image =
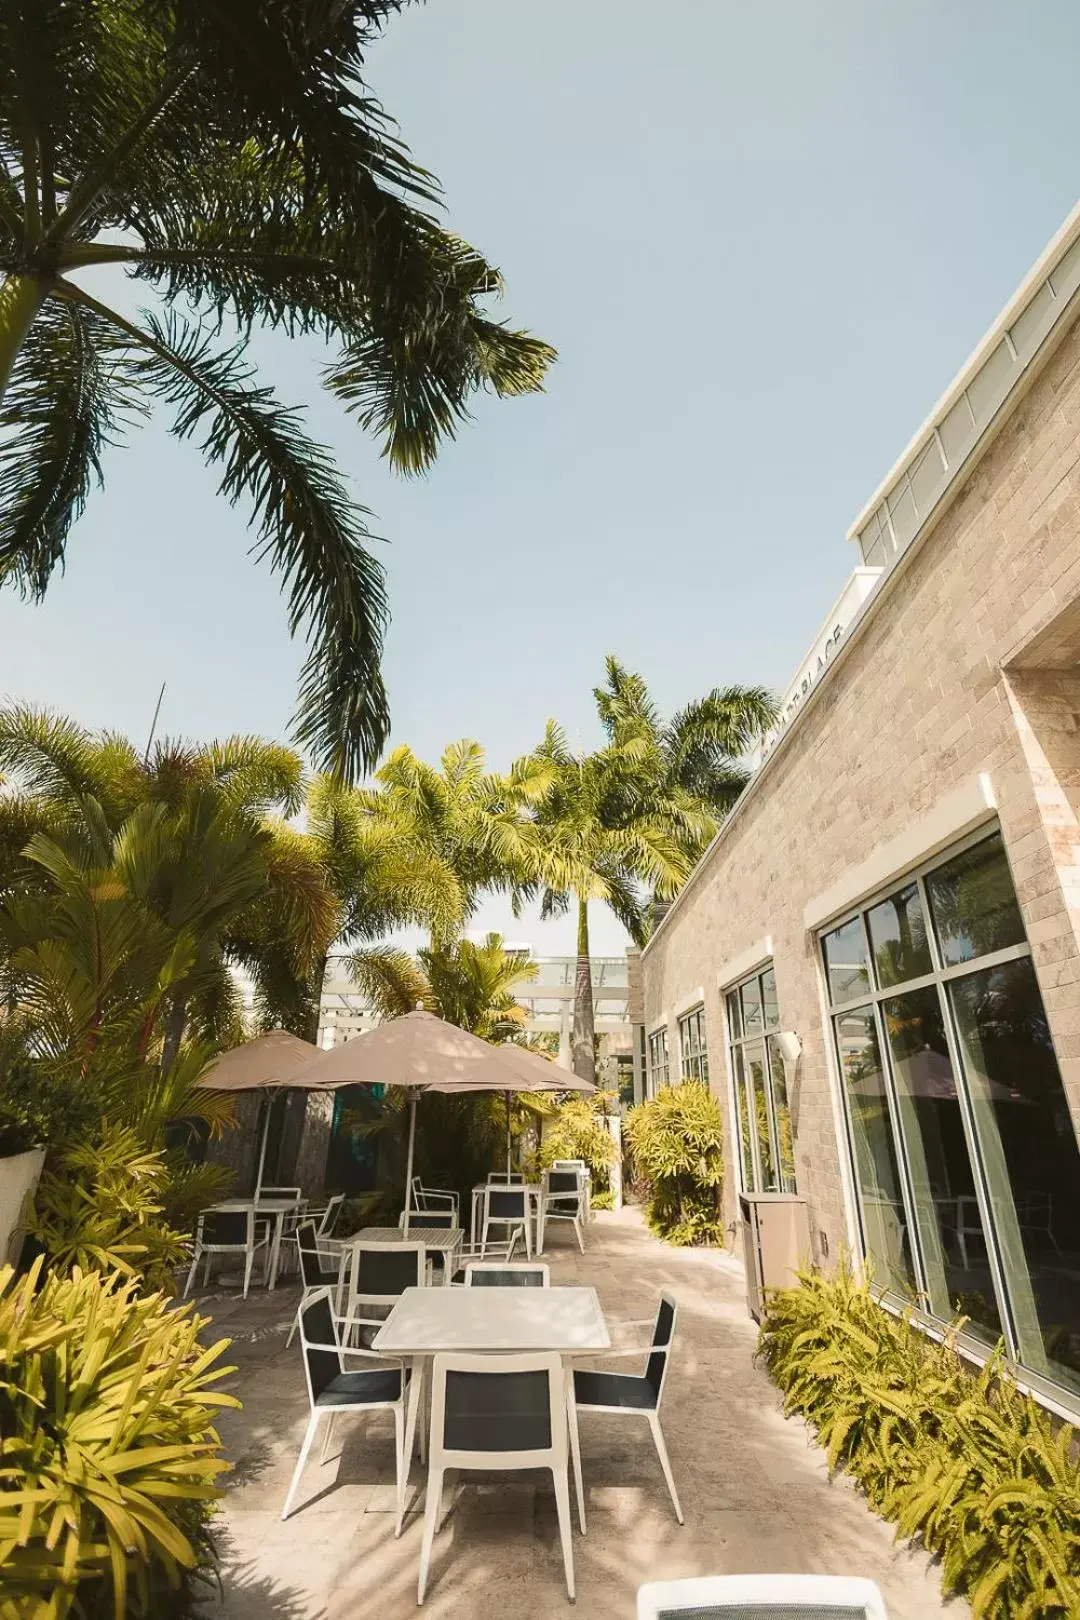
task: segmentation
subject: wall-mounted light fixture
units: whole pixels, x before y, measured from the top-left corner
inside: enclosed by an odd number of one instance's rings
[[[773,1037],[785,1063],[793,1066],[797,1063],[802,1052],[802,1042],[796,1031],[786,1030],[779,1032]]]

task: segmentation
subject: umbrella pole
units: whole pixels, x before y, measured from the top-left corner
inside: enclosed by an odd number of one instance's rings
[[[272,1107],[276,1092],[272,1090],[267,1093],[266,1104],[264,1114],[262,1135],[254,1194],[254,1201],[257,1205],[261,1192]]]
[[[409,1235],[409,1218],[411,1199],[411,1186],[413,1171],[417,1100],[416,1088],[410,1088],[409,1096],[410,1108],[410,1115],[408,1139],[405,1202],[405,1218],[403,1232],[405,1240]]]
[[[511,1130],[511,1096],[508,1089],[505,1094],[506,1102],[506,1170],[508,1181],[511,1174],[512,1143]]]

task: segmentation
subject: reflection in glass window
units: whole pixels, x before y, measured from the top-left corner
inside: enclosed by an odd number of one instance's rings
[[[940,1317],[949,1318],[958,1311],[969,1318],[974,1331],[992,1346],[1003,1331],[995,1299],[988,1247],[981,1220],[959,1093],[950,1057],[938,987],[929,986],[883,1002],[884,1027],[891,1056],[916,1220],[922,1243],[929,1309]]]
[[[667,1034],[667,1029],[665,1025],[649,1034],[648,1041],[647,1091],[649,1096],[654,1096],[661,1086],[667,1085],[669,1081],[669,1068]]]
[[[918,887],[913,882],[867,912],[867,924],[878,987],[886,987],[927,974],[933,969]]]
[[[862,996],[870,987],[870,981],[864,937],[860,918],[856,917],[824,937],[822,943],[831,1001],[836,1005]]]
[[[739,1122],[741,1191],[792,1191],[796,1190],[792,1128],[785,1068],[774,1038],[765,1032],[780,1027],[780,1013],[774,969],[770,966],[743,982],[726,996],[730,1059]]]
[[[891,896],[866,908],[822,939],[867,1251],[878,1279],[945,1321],[960,1313],[969,1319],[964,1332],[988,1344],[1004,1337],[1007,1354],[1030,1375],[1080,1393],[1080,1154],[1001,838],[996,832],[923,870]],[[852,988],[868,978],[859,945],[866,927],[876,980],[852,1009]],[[920,875],[929,915],[920,907]]]
[[[867,1252],[875,1282],[910,1298],[915,1288],[908,1223],[900,1182],[890,1110],[872,1006],[840,1014],[834,1022],[838,1056],[847,1095]]]
[[[1000,836],[996,835],[972,847],[927,875],[925,880],[943,963],[952,966],[1025,941],[1023,924]]]
[[[1080,1389],[1080,1154],[1031,961],[1023,958],[951,981],[949,988],[986,1163],[993,1219],[1000,1235],[1025,1363]]]
[[[679,1021],[679,1029],[681,1073],[684,1079],[693,1079],[708,1085],[708,1061],[705,1031],[705,1016],[703,1007],[699,1007]]]

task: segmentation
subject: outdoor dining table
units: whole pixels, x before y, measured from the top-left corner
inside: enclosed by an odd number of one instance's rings
[[[414,1242],[423,1244],[426,1259],[437,1253],[443,1257],[443,1282],[448,1285],[456,1269],[455,1260],[465,1235],[462,1228],[411,1227],[407,1234],[399,1227],[370,1226],[361,1229],[341,1242],[341,1258],[339,1264],[339,1289],[343,1283],[355,1248],[359,1246],[383,1243]]]
[[[376,1352],[412,1361],[414,1374],[410,1380],[405,1447],[406,1467],[402,1472],[398,1498],[398,1532],[403,1521],[407,1469],[411,1458],[426,1360],[442,1352],[489,1354],[554,1351],[566,1357],[609,1349],[612,1343],[595,1288],[585,1286],[536,1288],[406,1288],[371,1342]]]
[[[211,1206],[208,1213],[234,1213],[252,1211],[259,1217],[273,1218],[274,1230],[271,1242],[270,1261],[268,1276],[268,1291],[273,1291],[276,1284],[284,1225],[287,1216],[302,1214],[302,1209],[295,1199],[280,1197],[260,1197],[257,1201],[252,1198],[234,1198],[223,1200]]]

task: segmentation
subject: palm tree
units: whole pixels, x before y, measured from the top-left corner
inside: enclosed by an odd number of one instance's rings
[[[535,889],[539,867],[538,834],[527,813],[551,786],[552,770],[548,762],[535,755],[516,760],[507,774],[488,772],[484,751],[478,742],[465,739],[447,746],[437,767],[420,760],[407,745],[395,749],[376,773],[376,787],[361,794],[363,803],[416,848],[454,874],[461,894],[461,916],[444,932],[433,929],[432,944],[449,943],[475,909],[482,894],[491,891],[510,893],[516,903]]]
[[[537,806],[536,823],[543,836],[540,868],[544,875],[543,916],[563,914],[574,901],[578,909],[573,1048],[573,1071],[586,1079],[595,1080],[594,1024],[587,907],[593,899],[607,902],[639,945],[647,938],[656,903],[672,899],[744,788],[749,773],[742,759],[777,716],[776,700],[763,687],[718,687],[664,721],[642,678],[608,655],[605,685],[593,690],[607,744],[591,755],[575,756],[553,721],[535,758],[555,769],[554,784]]]
[[[178,438],[198,437],[204,458],[221,469],[221,494],[248,507],[258,556],[279,572],[287,591],[290,631],[305,635],[309,649],[300,684],[295,736],[322,767],[350,777],[375,763],[389,724],[379,664],[386,611],[383,571],[370,552],[365,510],[354,504],[327,451],[304,434],[298,412],[277,402],[244,355],[255,326],[314,335],[336,348],[326,386],[380,438],[392,465],[409,474],[422,471],[464,418],[478,388],[509,396],[538,390],[554,353],[547,345],[492,319],[483,308],[502,280],[480,254],[435,222],[436,181],[413,161],[363,79],[366,52],[398,0],[7,0],[0,10],[0,555],[0,577],[38,599],[44,594],[101,465],[102,451],[148,403],[165,405]],[[130,318],[89,288],[118,266],[156,295],[159,308]],[[223,321],[234,338],[217,341]]]
[[[501,935],[490,932],[480,944],[463,938],[418,950],[416,958],[390,945],[357,950],[348,961],[351,976],[383,1019],[401,1016],[421,1005],[445,1020],[495,1044],[517,1037],[524,1029],[526,1013],[513,994],[519,985],[535,980],[538,966],[522,952],[506,952]]]

